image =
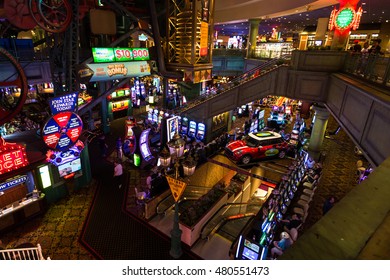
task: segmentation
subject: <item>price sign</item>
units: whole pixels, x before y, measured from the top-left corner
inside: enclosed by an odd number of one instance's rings
[[[116,48],[114,49],[115,61],[128,61],[133,60],[133,52],[131,48]]]
[[[136,60],[149,60],[149,53],[148,49],[144,48],[133,48],[133,52],[132,50],[133,55],[133,59]]]

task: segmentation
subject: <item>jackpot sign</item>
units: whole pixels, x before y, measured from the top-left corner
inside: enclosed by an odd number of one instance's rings
[[[28,165],[29,164],[24,146],[14,143],[8,143],[2,138],[0,138],[0,175],[20,168]]]

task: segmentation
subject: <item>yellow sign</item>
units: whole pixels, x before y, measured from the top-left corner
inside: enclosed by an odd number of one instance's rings
[[[172,194],[176,202],[178,201],[185,189],[187,184],[184,182],[173,178],[168,176],[166,176],[166,178],[170,187]]]
[[[201,22],[200,35],[200,56],[206,56],[208,52],[208,31],[209,27],[208,23],[204,22]]]

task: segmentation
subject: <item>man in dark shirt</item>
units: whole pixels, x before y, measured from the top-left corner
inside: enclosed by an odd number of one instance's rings
[[[302,220],[300,216],[296,214],[293,214],[291,218],[292,219],[281,220],[281,221],[284,225],[284,230],[289,231],[293,228],[300,228],[298,227],[302,224]]]

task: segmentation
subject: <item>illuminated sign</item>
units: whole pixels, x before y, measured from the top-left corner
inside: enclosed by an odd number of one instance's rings
[[[44,165],[46,166],[39,167],[39,172],[41,179],[43,189],[44,188],[50,187],[52,184],[51,180],[50,173],[48,165]]]
[[[134,48],[132,49],[133,59],[136,60],[149,60],[149,53],[148,49],[142,48]]]
[[[29,164],[25,150],[24,146],[14,143],[8,143],[2,138],[0,138],[0,175],[20,168],[28,165]]]
[[[363,11],[362,7],[359,7],[356,12],[352,7],[347,7],[342,8],[338,12],[335,8],[331,13],[328,26],[329,30],[330,30],[336,29],[342,31],[350,29],[356,30],[359,26],[361,18]]]
[[[17,185],[19,185],[27,181],[27,176],[25,175],[21,176],[19,176],[15,178],[13,178],[5,182],[0,184],[0,191],[3,191],[9,188],[13,187]]]
[[[97,62],[113,62],[114,60],[114,53],[112,48],[92,48],[92,52],[94,61]]]
[[[75,110],[78,99],[78,93],[76,92],[77,93],[73,93],[60,96],[53,98],[49,102],[52,114],[56,114],[60,112],[69,111],[73,111]]]
[[[209,27],[208,23],[205,22],[201,22],[200,35],[200,56],[206,56],[208,53],[208,33]]]
[[[112,110],[113,112],[120,111],[126,109],[128,109],[129,105],[129,100],[122,100],[124,101],[114,102],[112,104]]]
[[[63,151],[75,144],[79,137],[81,133],[83,125],[81,118],[76,114],[72,112],[62,112],[53,116],[47,121],[42,130],[42,134],[44,142],[50,149],[59,150]]]
[[[82,141],[78,140],[76,144],[68,149],[69,150],[62,151],[58,151],[48,150],[46,154],[46,160],[56,166],[61,165],[76,159],[80,157],[81,152],[84,148],[84,144]]]
[[[346,8],[341,10],[340,10],[336,16],[335,22],[337,27],[341,29],[346,28],[352,23],[354,17],[354,13],[355,13],[352,9],[348,8]]]
[[[131,77],[141,77],[146,75],[150,75],[150,67],[147,61],[132,61],[134,62],[112,63],[108,63],[102,64],[104,63],[86,64],[91,70],[93,74],[90,80],[90,82],[102,81],[106,81]]]
[[[120,62],[136,60],[150,60],[149,54],[149,50],[146,48],[92,48],[92,51],[94,62],[100,63],[109,62]]]

